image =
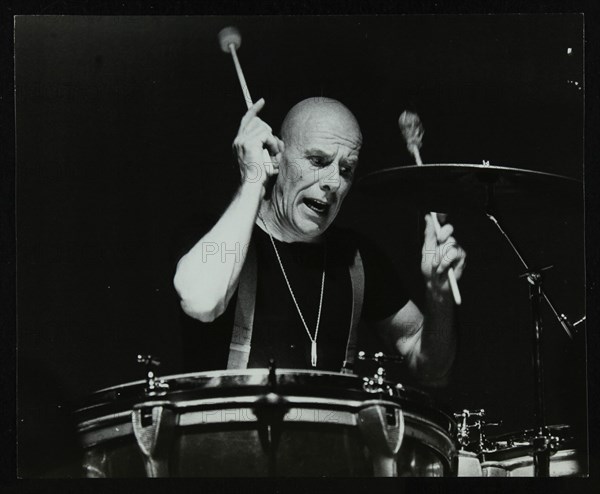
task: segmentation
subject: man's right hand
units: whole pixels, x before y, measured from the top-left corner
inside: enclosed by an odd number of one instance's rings
[[[277,174],[279,170],[279,165],[284,148],[284,142],[272,134],[272,128],[257,116],[264,106],[265,101],[262,97],[249,109],[242,119],[237,135],[233,142],[233,148],[236,155],[240,169],[242,183],[247,182],[265,185],[269,177]],[[266,150],[270,156],[268,162]]]

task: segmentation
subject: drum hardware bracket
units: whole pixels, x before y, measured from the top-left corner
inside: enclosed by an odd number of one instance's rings
[[[531,285],[534,285],[542,280],[542,272],[552,269],[555,265],[549,265],[536,270],[531,270],[521,274],[518,278],[526,278],[528,283]]]
[[[481,443],[481,438],[482,430],[481,430],[483,418],[485,415],[485,410],[481,409],[478,411],[471,411],[465,408],[462,412],[454,413],[454,418],[461,421],[458,426],[457,439],[460,446],[465,448],[469,446],[471,442],[470,437],[471,430],[474,429],[479,433],[479,443]],[[476,417],[475,423],[471,425],[467,424],[470,417]]]
[[[372,377],[363,377],[363,388],[366,392],[371,393],[382,393],[387,394],[393,397],[394,393],[391,386],[385,382],[385,370],[383,367],[379,367],[376,372]]]
[[[537,435],[533,438],[533,452],[534,474],[535,477],[550,477],[550,440],[545,431],[540,430]]]
[[[375,477],[393,477],[397,475],[397,466],[395,456],[400,449],[403,439],[405,429],[404,414],[400,408],[390,407],[391,411],[385,406],[378,404],[377,405],[367,406],[358,412],[358,425],[372,458],[373,472]],[[390,413],[394,414],[394,419],[390,421]]]
[[[373,376],[367,377],[363,377],[363,388],[366,392],[373,393],[384,393],[393,396],[394,392],[391,386],[385,382],[386,371],[382,364],[388,362],[394,362],[396,363],[404,361],[402,357],[390,356],[386,355],[382,352],[378,352],[368,357],[363,350],[358,353],[358,359],[363,361],[366,360],[373,360],[379,365]]]
[[[137,363],[145,365],[146,380],[145,394],[149,396],[160,396],[165,394],[169,390],[169,385],[155,375],[154,369],[160,366],[160,361],[156,360],[152,355],[145,355],[137,354]]]
[[[263,450],[268,455],[269,473],[270,476],[277,476],[277,458],[276,454],[282,430],[283,419],[285,415],[289,410],[288,402],[283,396],[277,393],[277,382],[276,365],[275,361],[272,357],[269,361],[268,386],[269,392],[256,400],[253,412],[257,418],[259,439]]]
[[[465,409],[462,412],[454,413],[455,420],[461,420],[458,426],[457,439],[460,446],[465,449],[472,447],[471,432],[473,430],[477,432],[476,447],[476,454],[484,454],[491,451],[485,434],[485,428],[490,427],[500,426],[503,421],[490,422],[486,420],[486,413],[484,409],[473,411]],[[473,423],[469,424],[467,419],[474,417]]]
[[[131,417],[134,435],[136,439],[139,450],[143,457],[146,471],[148,477],[169,477],[168,453],[170,449],[177,420],[177,416],[171,409],[164,406],[138,406],[132,412]]]
[[[539,477],[550,477],[550,456],[558,451],[561,444],[561,438],[557,436],[553,436],[546,426],[539,426],[536,433],[532,440],[533,452],[533,456],[534,476]]]

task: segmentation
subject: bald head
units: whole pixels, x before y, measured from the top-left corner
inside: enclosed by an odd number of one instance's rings
[[[349,192],[358,163],[360,149],[362,144],[362,136],[357,120],[347,107],[332,98],[316,97],[304,100],[294,106],[285,117],[281,130],[281,137],[285,145],[269,205],[273,224],[280,234],[279,238],[288,241],[317,241],[334,220],[344,199]]]
[[[322,97],[311,97],[300,102],[293,106],[286,116],[281,127],[281,137],[286,145],[290,144],[307,130],[312,128],[329,126],[340,130],[348,134],[346,138],[353,141],[360,148],[362,141],[362,136],[358,122],[355,117],[349,109],[339,101],[330,98]]]

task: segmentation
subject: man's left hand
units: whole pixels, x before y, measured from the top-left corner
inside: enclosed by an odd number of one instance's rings
[[[428,290],[436,301],[442,301],[452,297],[450,285],[448,279],[448,269],[453,267],[457,281],[461,276],[466,264],[466,252],[457,243],[452,234],[455,228],[450,224],[441,225],[439,237],[436,233],[433,221],[429,213],[425,216],[426,224],[422,252],[421,269]]]

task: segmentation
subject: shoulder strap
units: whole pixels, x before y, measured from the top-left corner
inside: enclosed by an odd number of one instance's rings
[[[351,372],[353,367],[357,349],[358,327],[361,315],[364,298],[364,269],[361,256],[357,248],[353,262],[349,267],[352,289],[352,309],[349,334],[346,347],[345,360],[344,360],[342,372]]]
[[[257,261],[254,244],[251,240],[244,264],[240,274],[232,337],[231,341],[227,367],[229,369],[247,369],[251,346],[251,342],[255,309],[255,305],[257,278]]]

